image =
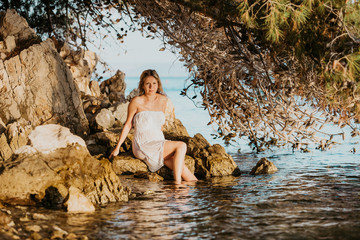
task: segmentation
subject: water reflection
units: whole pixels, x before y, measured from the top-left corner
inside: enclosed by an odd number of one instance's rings
[[[40,212],[49,217],[49,221],[39,220],[34,220],[31,224],[49,225],[54,224],[67,231],[79,234],[86,234],[91,239],[252,239],[360,239],[360,160],[359,155],[347,155],[287,154],[278,153],[268,158],[278,167],[279,171],[273,175],[253,176],[248,175],[251,169],[262,156],[249,154],[239,155],[233,155],[243,173],[239,178],[232,177],[216,178],[191,184],[185,184],[176,186],[171,182],[154,183],[141,179],[122,179],[123,183],[129,185],[137,193],[144,193],[126,203],[117,203],[98,209],[95,214],[70,214],[60,211],[51,211],[44,209],[29,209],[28,212]],[[19,217],[24,217],[24,212],[18,212]]]

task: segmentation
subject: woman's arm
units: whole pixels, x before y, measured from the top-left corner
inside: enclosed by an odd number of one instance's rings
[[[118,155],[122,144],[125,140],[132,127],[132,122],[133,118],[137,111],[137,102],[135,99],[137,98],[135,98],[129,103],[127,115],[127,119],[122,130],[120,135],[119,140],[115,148],[111,153],[109,157],[110,160],[113,157]]]

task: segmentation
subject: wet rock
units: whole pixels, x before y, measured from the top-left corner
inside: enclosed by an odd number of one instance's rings
[[[49,239],[64,239],[68,234],[68,232],[55,225],[52,226],[54,230],[53,231],[51,235],[51,238]]]
[[[45,205],[58,205],[66,199],[68,192],[68,187],[72,186],[80,189],[87,198],[94,204],[105,204],[109,202],[122,201],[127,201],[130,190],[122,186],[119,178],[114,171],[110,162],[106,159],[98,160],[90,155],[84,143],[80,144],[77,142],[65,146],[61,144],[67,141],[59,139],[57,148],[53,141],[50,145],[53,149],[31,145],[23,146],[33,149],[41,149],[34,152],[25,151],[20,152],[11,159],[5,162],[3,171],[0,175],[0,181],[2,185],[0,189],[0,200],[6,203],[13,204],[17,204],[32,205],[41,203]],[[36,141],[40,139],[47,139],[47,137],[37,133]],[[62,135],[65,139],[69,139],[69,135]],[[41,132],[46,135],[46,131]],[[50,144],[43,143],[45,146]]]
[[[122,72],[118,70],[114,76],[104,81],[100,84],[100,89],[103,94],[107,95],[111,103],[121,103],[125,102],[125,91],[126,87],[125,80],[125,73]]]
[[[71,186],[69,189],[69,197],[66,203],[65,204],[66,207],[68,212],[85,213],[90,213],[95,211],[95,208],[91,201],[77,188]]]
[[[276,166],[270,161],[266,158],[261,158],[257,163],[255,167],[253,167],[250,173],[252,175],[268,174],[272,174],[276,172],[278,170]]]
[[[179,136],[167,133],[166,138],[170,140],[176,140],[185,142],[187,145],[187,155],[191,156],[195,161],[195,175],[199,178],[219,177],[232,175],[235,176],[240,176],[240,170],[230,155],[226,153],[225,149],[221,145],[217,144],[211,145],[201,134],[197,134],[193,137]]]
[[[137,171],[136,173],[135,171],[134,177],[136,178],[140,178],[147,179],[152,182],[159,182],[164,180],[165,179],[156,173],[154,173],[146,171]]]
[[[163,178],[167,180],[173,180],[173,173],[168,167],[164,166],[162,168],[157,171],[157,174],[161,176]],[[185,164],[188,168],[190,171],[190,172],[194,173],[195,171],[195,159],[187,155],[185,157]]]

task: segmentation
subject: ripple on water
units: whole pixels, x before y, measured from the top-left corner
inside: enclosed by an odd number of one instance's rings
[[[79,234],[86,234],[91,239],[102,239],[106,240],[121,239],[322,239],[360,239],[360,161],[359,155],[347,154],[322,154],[317,152],[312,154],[284,154],[280,153],[267,156],[279,168],[277,173],[270,175],[253,176],[249,175],[250,170],[263,155],[245,154],[233,154],[234,158],[243,173],[240,177],[215,178],[205,181],[200,181],[195,184],[176,187],[170,182],[153,183],[142,179],[122,180],[125,185],[129,185],[136,192],[148,192],[138,198],[125,203],[110,204],[97,210],[95,214],[69,214],[65,212],[34,208],[27,208],[25,212],[35,213],[39,212],[50,217],[51,221],[33,220],[31,224],[39,224],[43,226],[54,224],[67,231]],[[12,212],[16,218],[24,217],[24,210],[15,208]],[[46,227],[41,233],[46,236]],[[28,223],[16,222],[23,225]]]

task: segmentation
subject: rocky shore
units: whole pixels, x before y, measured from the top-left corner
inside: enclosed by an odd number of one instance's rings
[[[119,176],[128,175],[153,181],[163,181],[172,179],[172,172],[165,166],[155,173],[150,173],[144,163],[133,156],[131,149],[131,132],[121,148],[121,153],[111,161],[107,157],[116,144],[121,129],[126,119],[127,107],[131,98],[137,94],[135,89],[129,96],[125,96],[125,74],[119,71],[112,77],[102,82],[90,80],[98,60],[96,54],[82,49],[71,49],[68,44],[54,39],[41,40],[22,17],[14,11],[0,12],[0,199],[0,237],[7,239],[20,239],[18,231],[11,216],[11,212],[6,206],[31,206],[85,213],[96,211],[96,208],[112,202],[127,201],[132,196],[130,187],[123,185]],[[218,144],[212,145],[200,134],[190,137],[180,120],[175,118],[173,104],[169,102],[166,112],[166,124],[164,128],[165,139],[185,141],[188,147],[185,165],[200,179],[228,176],[240,176],[240,170],[230,155]],[[52,239],[86,239],[86,236],[74,236],[62,230],[54,225],[49,233]],[[39,226],[30,226],[27,230],[33,239],[41,239]],[[27,216],[30,220],[44,216]]]

